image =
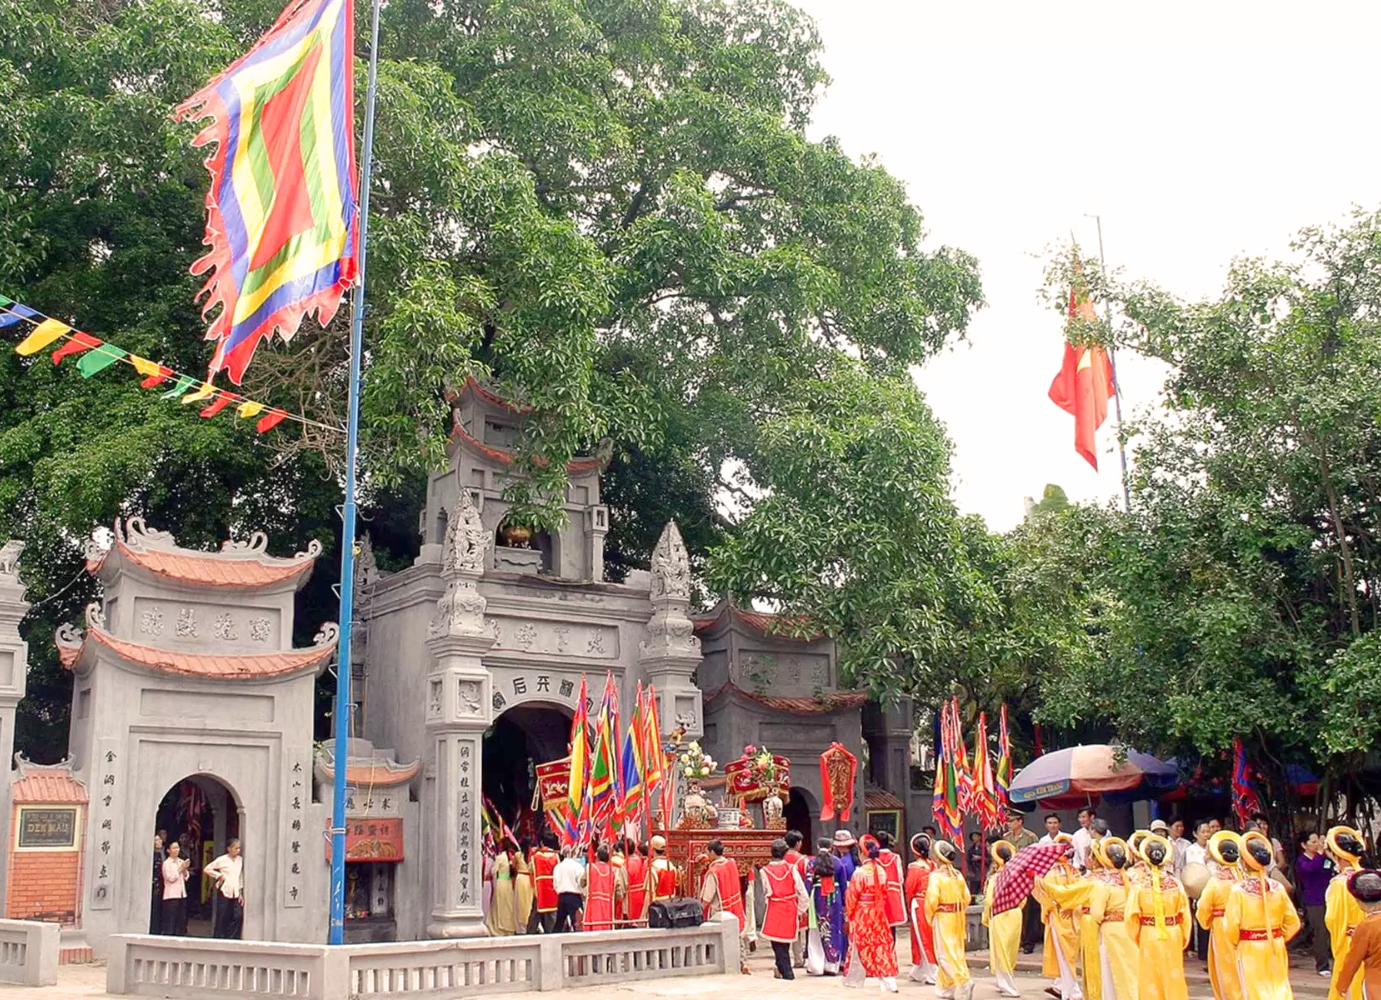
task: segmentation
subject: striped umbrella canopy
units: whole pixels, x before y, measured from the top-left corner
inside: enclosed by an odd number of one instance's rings
[[[1094,801],[1106,793],[1119,793],[1118,798],[1151,797],[1178,785],[1178,772],[1175,765],[1133,750],[1123,750],[1124,757],[1119,760],[1119,748],[1104,744],[1068,748],[1051,752],[1037,758],[1015,775],[1010,786],[1010,799],[1015,804],[1043,802],[1055,807],[1071,806]]]

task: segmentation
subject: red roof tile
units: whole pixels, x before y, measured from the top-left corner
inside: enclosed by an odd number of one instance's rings
[[[731,683],[725,685],[705,699],[707,703],[732,690],[743,697],[777,711],[806,715],[820,715],[857,707],[867,700],[866,692],[844,691],[825,693],[818,697],[778,697],[753,693]]]
[[[532,411],[532,407],[516,403],[483,386],[474,376],[470,375],[466,379],[462,391],[469,390],[484,399],[502,408],[512,412],[527,413]]]
[[[98,628],[90,628],[87,633],[88,639],[106,647],[130,662],[170,673],[218,678],[269,677],[290,673],[320,664],[335,652],[336,638],[324,644],[307,648],[260,654],[202,654],[155,648],[122,640]]]
[[[864,801],[865,809],[885,810],[890,809],[905,809],[905,803],[892,793],[883,789],[868,786],[865,790]]]
[[[808,620],[803,616],[786,616],[742,610],[725,603],[714,613],[693,619],[694,631],[698,633],[712,629],[726,617],[760,633],[785,640],[806,642],[823,638],[823,633],[811,627],[804,636],[792,634],[793,629],[808,625]]]
[[[348,785],[360,787],[397,785],[409,781],[419,773],[421,766],[420,760],[410,765],[403,766],[388,762],[370,765],[347,764],[346,779]],[[319,767],[328,782],[334,779],[334,769],[332,764],[322,761]]]
[[[491,459],[505,465],[511,465],[514,460],[510,452],[484,444],[457,423],[453,428],[452,437],[468,444]],[[567,462],[567,471],[571,473],[583,473],[602,467],[605,460],[597,455],[579,458],[574,458]]]
[[[270,557],[238,558],[221,553],[198,553],[190,550],[168,551],[135,549],[122,541],[116,541],[116,547],[124,558],[154,574],[185,582],[217,586],[260,587],[284,581],[309,571],[315,562],[312,558],[280,559]]]
[[[13,804],[86,804],[89,800],[84,784],[72,776],[70,769],[66,767],[47,768],[26,763],[22,765],[21,776],[10,785]]]

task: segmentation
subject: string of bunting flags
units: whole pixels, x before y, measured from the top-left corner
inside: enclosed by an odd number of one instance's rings
[[[126,364],[141,376],[140,388],[152,389],[172,380],[171,387],[161,394],[163,399],[177,399],[181,404],[204,403],[199,415],[208,420],[232,405],[240,419],[254,419],[257,433],[263,434],[287,420],[330,432],[343,433],[343,429],[218,388],[210,381],[175,370],[157,362],[141,357],[16,301],[0,293],[0,329],[27,323],[30,331],[14,348],[20,356],[32,356],[56,345],[50,356],[54,366],[69,357],[77,357],[77,369],[82,378],[89,378],[117,364]]]

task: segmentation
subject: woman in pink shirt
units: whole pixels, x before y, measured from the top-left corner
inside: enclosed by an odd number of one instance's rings
[[[187,896],[186,885],[189,874],[189,863],[180,857],[180,844],[175,840],[167,845],[167,855],[162,864],[163,891],[162,895],[161,934],[172,936],[185,936],[187,927],[186,900]]]

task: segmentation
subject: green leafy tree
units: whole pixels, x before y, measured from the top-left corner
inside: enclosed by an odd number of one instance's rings
[[[1148,415],[1135,430],[1132,512],[1109,519],[1097,542],[1106,566],[1100,576],[1117,596],[1116,613],[1108,616],[1109,658],[1053,678],[1044,711],[1061,720],[1107,719],[1130,744],[1213,755],[1243,736],[1287,804],[1286,765],[1304,763],[1323,775],[1323,802],[1344,790],[1353,808],[1363,798],[1365,767],[1381,731],[1372,703],[1378,692],[1377,622],[1381,609],[1381,540],[1379,524],[1381,369],[1381,216],[1359,213],[1345,227],[1303,230],[1292,262],[1236,261],[1221,297],[1187,304],[1146,283],[1120,284],[1109,291],[1125,321],[1117,333],[1123,344],[1168,363],[1165,413]],[[1086,697],[1099,677],[1110,698]]]
[[[960,250],[926,247],[921,214],[878,162],[850,160],[834,141],[808,142],[803,132],[825,81],[814,24],[777,0],[468,0],[445,4],[396,0],[383,13],[363,405],[366,500],[399,558],[420,476],[442,463],[454,390],[475,375],[533,411],[517,453],[516,518],[552,524],[566,458],[610,438],[613,456],[604,488],[616,520],[609,562],[616,571],[644,563],[665,518],[676,517],[714,588],[777,596],[829,624],[857,666],[881,665],[884,643],[867,635],[875,621],[895,654],[912,657],[943,644],[943,610],[917,605],[888,616],[860,586],[810,587],[809,576],[877,581],[899,596],[956,603],[972,579],[947,567],[898,584],[956,535],[946,491],[948,445],[906,374],[961,333],[982,299],[976,263]],[[206,177],[190,126],[172,123],[167,112],[250,44],[277,14],[277,0],[208,4],[183,1],[0,0],[0,289],[136,352],[195,373],[208,357],[187,265],[200,254]],[[91,588],[80,576],[80,540],[93,526],[136,511],[191,545],[262,527],[283,551],[334,537],[341,436],[292,427],[260,439],[225,416],[206,422],[111,373],[83,381],[73,371],[8,355],[0,363],[0,530],[28,538],[25,572],[42,607],[28,626],[35,637],[76,614]],[[261,346],[244,391],[332,425],[344,415],[346,322],[343,314],[323,333],[308,323],[293,345]],[[67,690],[41,640],[23,742],[59,742]],[[783,449],[814,420],[834,438],[815,484]],[[330,615],[330,547],[314,582],[322,600],[299,615],[305,630]],[[894,480],[870,494],[846,465],[854,447]],[[803,540],[789,560],[756,540],[791,535]],[[889,668],[877,684],[911,683]]]

